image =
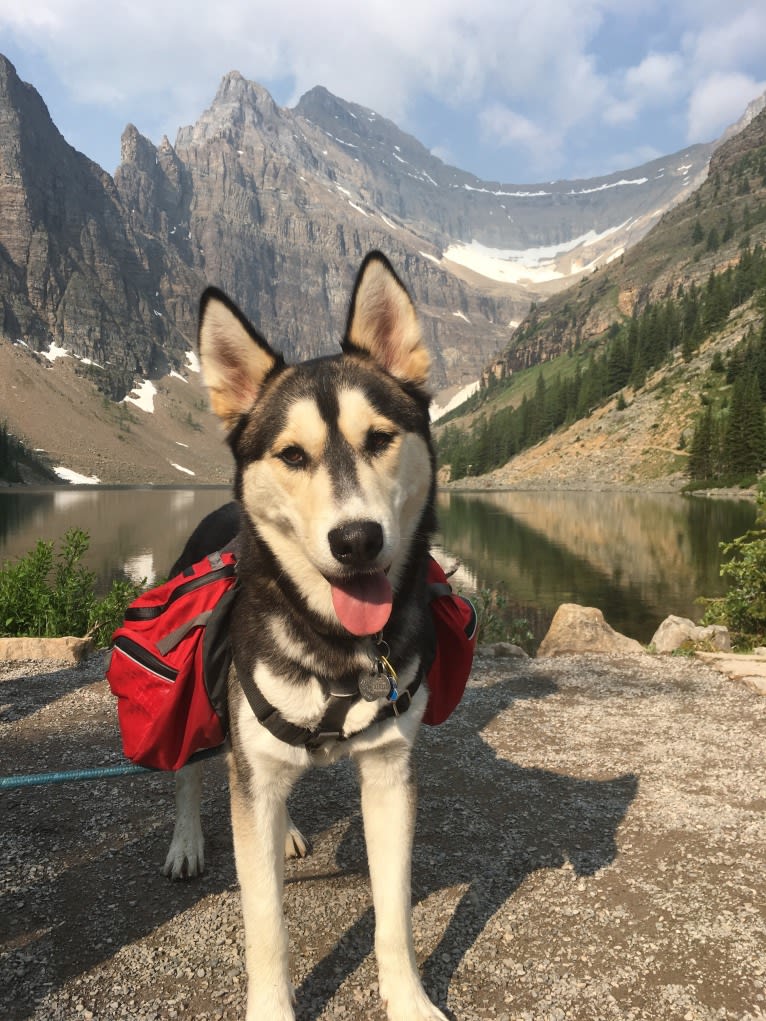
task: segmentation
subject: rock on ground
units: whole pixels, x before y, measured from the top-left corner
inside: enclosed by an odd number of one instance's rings
[[[576,654],[611,653],[641,653],[643,649],[640,643],[617,632],[607,624],[600,609],[592,607],[584,607],[577,604],[562,604],[555,613],[548,631],[541,643],[537,654],[539,658]]]
[[[11,661],[15,662],[44,661],[61,664],[65,663],[78,664],[94,651],[94,644],[91,639],[68,636],[56,638],[22,637],[0,638],[0,663]]]
[[[651,640],[650,645],[657,653],[671,653],[687,645],[692,646],[703,643],[708,645],[710,649],[721,651],[731,651],[731,644],[728,629],[721,625],[697,625],[690,619],[674,615],[670,615],[662,621]]]
[[[423,728],[416,754],[420,798],[413,872],[415,948],[429,992],[450,1017],[464,1021],[762,1021],[766,1013],[766,875],[762,866],[766,849],[766,701],[692,658],[619,655],[532,660],[477,657],[475,675],[457,712],[441,727]],[[173,826],[173,781],[163,773],[0,792],[0,953],[0,999],[6,1021],[142,1021],[242,1019],[245,991],[241,915],[233,865],[224,762],[210,760],[203,804],[208,870],[199,882],[171,883],[159,873]],[[315,848],[310,858],[287,864],[285,895],[299,1021],[383,1021],[372,954],[373,920],[355,774],[347,764],[306,776],[295,789],[290,811]],[[0,665],[0,747],[4,774],[119,764],[121,757],[114,702],[101,678],[103,659],[60,671],[42,664]]]

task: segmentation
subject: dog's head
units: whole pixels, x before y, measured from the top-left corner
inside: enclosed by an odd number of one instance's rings
[[[213,409],[226,428],[237,466],[236,493],[259,537],[313,611],[334,628],[362,636],[380,631],[391,613],[392,599],[406,573],[415,545],[421,552],[433,525],[434,458],[429,434],[426,383],[430,363],[410,296],[383,255],[374,251],[363,261],[353,292],[341,354],[288,366],[227,297],[213,288],[206,291],[201,300],[199,336],[200,362]]]

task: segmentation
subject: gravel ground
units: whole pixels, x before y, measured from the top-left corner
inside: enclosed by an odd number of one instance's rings
[[[576,657],[542,661],[499,660],[481,655],[461,709],[444,726],[423,729],[416,756],[420,791],[413,884],[415,940],[428,992],[452,1018],[516,1021],[609,1021],[613,1019],[753,1021],[766,1018],[766,826],[765,699],[686,657]],[[199,881],[172,883],[159,874],[172,829],[173,783],[164,773],[1,791],[0,1012],[9,1021],[240,1019],[244,1001],[241,916],[233,866],[224,761],[210,761],[203,807],[209,870]],[[293,817],[315,846],[310,858],[288,864],[285,896],[300,1021],[383,1018],[371,950],[373,923],[355,778],[347,764],[306,776],[292,798]],[[0,664],[0,745],[3,775],[121,763],[114,703],[103,680],[103,656],[78,667],[55,671],[50,664]]]

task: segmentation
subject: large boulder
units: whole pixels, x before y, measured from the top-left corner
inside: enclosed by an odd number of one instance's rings
[[[52,638],[30,637],[15,637],[11,638],[0,638],[0,661],[47,661],[74,664],[78,664],[94,650],[94,644],[91,638],[66,637]]]
[[[729,632],[726,627],[719,625],[700,626],[687,618],[670,615],[659,626],[650,643],[658,653],[671,653],[682,647],[692,648],[702,645],[707,646],[709,651],[729,652],[731,648]]]
[[[556,612],[549,629],[538,650],[537,657],[541,658],[565,655],[593,653],[640,653],[644,651],[640,643],[617,632],[608,625],[599,609],[572,604],[562,604]]]

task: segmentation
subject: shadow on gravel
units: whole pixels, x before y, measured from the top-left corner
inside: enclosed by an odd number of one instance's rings
[[[524,768],[499,757],[479,732],[503,713],[502,728],[513,734],[513,704],[519,700],[546,697],[558,690],[553,679],[522,677],[468,691],[459,711],[444,726],[423,729],[416,752],[419,804],[413,863],[413,903],[423,901],[439,889],[468,885],[440,939],[423,965],[424,988],[445,1013],[450,981],[460,963],[494,914],[535,870],[560,868],[569,862],[578,876],[589,876],[611,863],[617,857],[616,831],[638,789],[638,777],[630,774],[607,780],[582,780],[539,769]],[[373,949],[374,919],[371,908],[342,936],[333,950],[309,973],[297,993],[299,1021],[312,1021],[320,1015],[341,983],[354,972]],[[365,867],[361,818],[356,805],[353,822],[338,852],[338,864],[350,871]]]
[[[1,1014],[5,1021],[24,1021],[43,996],[113,955],[119,948],[145,938],[157,928],[206,897],[236,885],[224,765],[222,761],[210,765],[202,811],[209,868],[201,879],[187,883],[171,882],[160,874],[172,830],[174,811],[173,777],[163,774],[144,774],[114,780],[32,787],[0,795],[0,852],[3,862],[5,892],[0,901],[0,992]],[[65,737],[58,746],[49,744],[48,755],[65,754],[72,742]]]
[[[0,680],[0,723],[8,723],[21,720],[81,688],[94,683],[93,663],[97,661],[93,658],[77,666],[61,666],[48,672],[6,680]],[[102,656],[99,662],[103,661],[103,669],[106,669],[106,658]]]
[[[7,886],[0,900],[0,941],[8,951],[0,967],[0,1001],[8,1021],[23,1021],[43,995],[116,953],[117,948],[149,937],[154,929],[209,895],[231,888],[235,882],[224,762],[214,759],[207,768],[203,814],[208,870],[199,882],[171,883],[160,875],[174,816],[172,779],[161,775],[14,791],[1,797],[0,852]],[[633,774],[604,780],[582,780],[535,768],[525,768],[498,756],[480,732],[489,725],[512,748],[515,702],[545,698],[558,690],[553,679],[519,669],[512,679],[467,691],[459,711],[442,727],[423,728],[415,754],[418,775],[419,805],[413,864],[413,902],[422,902],[438,890],[453,888],[457,904],[448,922],[426,918],[420,940],[433,948],[424,965],[424,983],[430,995],[444,1010],[451,977],[494,914],[535,870],[561,868],[568,860],[578,875],[591,875],[617,856],[616,831],[638,789]],[[335,859],[343,874],[367,873],[357,785],[349,768],[310,772],[297,787],[290,804],[298,825],[311,839],[342,820],[351,820]],[[368,909],[306,977],[297,993],[299,1021],[317,1019],[344,980],[358,968],[373,949],[373,911]],[[45,744],[49,761],[62,761],[71,742],[66,733]],[[302,887],[302,896],[327,896],[327,890],[311,891],[298,863],[288,881]],[[105,735],[94,736],[94,751]]]

